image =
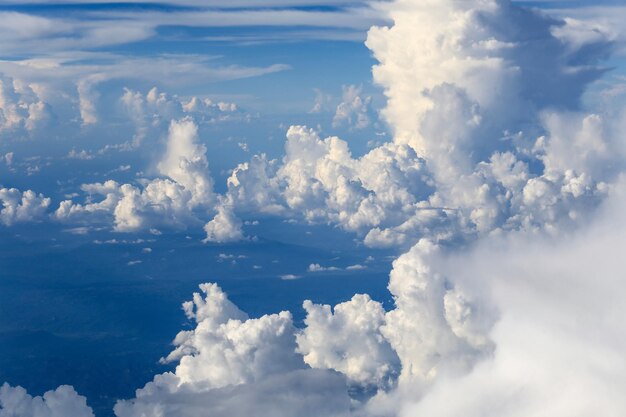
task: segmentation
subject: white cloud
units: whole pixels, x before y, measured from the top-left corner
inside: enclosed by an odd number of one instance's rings
[[[422,180],[427,176],[423,169],[423,163],[407,146],[388,144],[376,149],[359,159],[352,159],[346,142],[336,137],[330,137],[323,140],[313,130],[300,126],[293,126],[288,130],[285,148],[286,154],[280,166],[274,161],[268,161],[264,155],[254,157],[249,163],[238,165],[228,182],[229,187],[228,194],[232,199],[237,210],[244,211],[259,211],[267,213],[300,216],[308,221],[333,221],[350,231],[363,232],[381,224],[397,221],[415,211],[412,205],[417,202],[416,197],[429,187]]]
[[[111,109],[105,108],[100,98],[103,84],[114,80],[131,84],[139,81],[152,83],[175,89],[220,81],[255,77],[288,70],[289,66],[282,64],[274,64],[263,67],[249,67],[237,65],[219,65],[215,57],[195,55],[176,55],[128,56],[105,52],[47,51],[41,55],[35,53],[35,49],[30,49],[34,55],[25,59],[21,56],[14,59],[0,60],[0,75],[4,76],[4,103],[0,98],[0,126],[10,122],[12,126],[22,125],[31,130],[50,121],[52,112],[66,123],[78,118],[83,125],[93,125],[107,118]],[[181,118],[187,114],[194,114],[201,123],[241,116],[233,110],[232,103],[214,103],[204,100],[194,110],[194,105],[177,98],[166,97],[174,113],[165,118],[166,124],[173,118]],[[132,107],[128,113],[135,123],[156,113],[163,117],[160,96],[156,97],[156,103],[149,102],[149,98],[131,90],[122,101]],[[7,80],[18,80],[25,91],[17,99],[5,93],[11,84]],[[20,52],[28,48],[24,45],[19,45]],[[141,100],[148,103],[136,103]],[[182,109],[185,104],[188,111]]]
[[[79,103],[79,110],[83,125],[90,125],[98,122],[98,112],[96,107],[96,103],[99,97],[99,94],[96,87],[100,82],[105,81],[108,77],[101,73],[93,73],[77,81],[76,85]]]
[[[355,384],[367,387],[371,385],[385,389],[392,387],[399,371],[400,364],[397,356],[379,330],[385,319],[385,313],[381,304],[372,300],[366,295],[355,295],[350,301],[336,305],[333,312],[329,305],[317,305],[307,300],[303,306],[307,313],[305,327],[297,336],[298,350],[303,356],[306,363],[314,368],[333,369],[343,373]]]
[[[48,104],[41,100],[36,91],[36,86],[32,86],[25,83],[18,79],[14,79],[9,77],[3,77],[0,73],[0,133],[13,132],[20,130],[31,131],[44,126],[51,119],[50,109]]]
[[[160,130],[173,119],[179,119],[191,115],[197,124],[214,123],[231,120],[246,121],[251,116],[241,111],[235,103],[219,102],[215,103],[208,98],[201,99],[194,96],[188,100],[184,100],[176,96],[170,96],[154,87],[145,94],[126,88],[120,100],[136,127],[136,132],[132,142],[134,146],[139,146],[148,135],[158,135]]]
[[[332,267],[324,267],[319,264],[315,263],[309,265],[308,270],[310,272],[321,272],[332,271],[336,271],[340,270],[340,268],[331,266]]]
[[[0,203],[2,207],[0,211],[0,222],[7,226],[22,222],[36,221],[41,219],[50,205],[51,199],[43,196],[42,194],[37,194],[31,190],[22,192],[15,188],[0,188]]]
[[[73,149],[68,152],[67,157],[68,159],[89,160],[95,159],[95,155],[94,155],[88,151],[85,150],[77,151]]]
[[[137,399],[118,402],[114,409],[118,417],[154,415],[203,416],[207,415],[226,416],[265,413],[278,416],[307,415],[317,415],[320,411],[327,415],[336,416],[345,414],[349,406],[344,379],[333,373],[307,370],[300,356],[296,354],[295,330],[290,313],[284,312],[250,319],[231,302],[216,284],[204,284],[200,286],[203,294],[195,293],[193,300],[182,305],[188,317],[196,322],[195,330],[179,332],[174,342],[176,348],[164,361],[178,361],[175,372],[156,376],[154,381],[137,391]],[[314,410],[308,409],[315,403]]]
[[[166,150],[157,169],[168,179],[158,178],[144,182],[143,187],[127,184],[122,184],[109,180],[103,183],[85,184],[81,187],[83,192],[90,195],[85,204],[81,204],[68,200],[61,202],[55,213],[55,219],[67,222],[86,221],[104,221],[112,217],[115,230],[125,232],[152,228],[156,225],[172,227],[182,227],[199,222],[195,212],[205,213],[212,211],[215,198],[212,190],[213,182],[209,172],[205,146],[198,142],[196,125],[189,118],[171,122],[168,137]],[[92,194],[104,197],[98,201],[91,201]]]
[[[205,391],[200,391],[184,386],[173,392],[155,390],[150,387],[139,390],[137,399],[116,403],[115,410],[117,417],[138,417],[158,415],[184,417],[223,417],[257,415],[277,417],[290,417],[294,416],[315,417],[322,415],[332,417],[345,417],[349,416],[350,402],[345,390],[345,379],[338,374],[327,371],[304,369],[268,376],[258,382]]]
[[[217,215],[203,227],[207,235],[203,242],[216,242],[218,243],[231,242],[242,240],[244,236],[242,229],[243,222],[233,213],[232,204],[222,199],[217,206]]]
[[[384,115],[394,131],[394,143],[381,145],[359,159],[352,158],[347,143],[333,136],[322,140],[315,131],[296,125],[289,128],[282,163],[258,156],[234,170],[228,186],[236,212],[262,212],[292,216],[310,222],[331,222],[364,236],[364,243],[372,247],[411,246],[423,235],[435,241],[447,241],[509,230],[532,230],[553,233],[583,221],[586,214],[605,197],[608,183],[623,169],[620,120],[616,109],[596,114],[586,114],[578,107],[585,88],[604,73],[597,63],[610,50],[611,36],[598,31],[594,37],[575,42],[556,35],[556,28],[587,31],[562,20],[503,2],[420,2],[400,0],[388,6],[393,27],[371,28],[367,44],[380,62],[374,69],[374,80],[384,87],[389,100]],[[340,105],[345,118],[356,108],[363,109],[358,88],[346,88],[346,103],[360,102],[359,106]]]
[[[284,274],[279,276],[283,280],[295,280],[301,278],[301,276],[293,274]]]
[[[187,118],[177,122],[171,121],[166,151],[157,168],[161,174],[170,178],[182,186],[191,193],[192,199],[188,204],[192,206],[207,206],[213,203],[213,182],[208,170],[207,150],[205,145],[198,143],[197,125],[191,119]]]
[[[358,87],[354,85],[342,86],[342,101],[337,105],[333,121],[333,128],[347,124],[348,127],[356,129],[363,129],[369,126],[372,122],[372,115],[373,111],[371,108],[371,96],[362,96],[362,87]]]
[[[12,387],[5,383],[0,388],[0,417],[94,417],[92,410],[87,404],[85,397],[80,396],[75,392],[73,388],[65,385],[59,387],[53,391],[49,391],[40,396],[33,397],[26,392],[22,387]]]
[[[625,186],[617,180],[623,169],[622,121],[603,114],[585,114],[578,106],[584,88],[601,74],[596,61],[609,47],[607,36],[557,36],[557,27],[575,30],[576,26],[503,1],[399,0],[389,7],[394,27],[372,29],[367,43],[380,63],[374,70],[375,80],[385,88],[389,101],[384,115],[394,130],[394,142],[379,146],[360,158],[353,158],[346,142],[333,136],[322,140],[314,130],[294,125],[288,130],[283,161],[270,161],[264,154],[236,167],[228,181],[228,193],[217,201],[217,216],[205,226],[208,240],[225,241],[242,236],[238,213],[270,213],[322,223],[332,222],[363,236],[367,245],[413,245],[409,251],[394,261],[388,287],[395,305],[389,312],[365,294],[331,308],[305,301],[305,328],[296,330],[289,311],[250,318],[236,307],[215,284],[205,284],[183,308],[196,327],[179,333],[167,361],[178,362],[174,372],[161,374],[137,392],[135,399],[120,401],[114,410],[119,417],[154,415],[192,417],[211,415],[339,415],[458,416],[521,416],[622,415],[626,409],[622,285],[625,202],[614,195]],[[191,208],[209,204],[206,150],[196,142],[195,127],[184,120],[171,125],[168,151],[159,169],[172,179],[154,179],[142,188],[110,182],[82,186],[85,191],[105,196],[104,200],[77,205],[64,201],[56,216],[100,212],[115,216],[118,231],[150,227],[147,214],[167,219],[191,216]],[[615,208],[598,213],[606,222],[576,236],[568,226],[581,224],[608,195]],[[371,398],[348,398],[348,387],[383,389]],[[310,271],[324,270],[320,264],[311,264]],[[298,279],[297,275],[285,274],[281,279]]]
[[[487,336],[490,324],[489,317],[482,319],[477,303],[472,303],[470,296],[464,295],[460,289],[455,287],[451,277],[447,277],[437,270],[436,260],[439,255],[439,248],[426,240],[421,240],[411,250],[394,261],[388,288],[394,297],[396,308],[387,313],[384,325],[381,330],[399,356],[402,364],[402,379],[407,380],[429,381],[437,376],[439,367],[450,367],[463,370],[471,366],[477,359],[490,352],[491,346]],[[474,314],[458,317],[466,309]]]
[[[316,114],[325,111],[329,108],[331,103],[333,99],[332,95],[326,93],[319,89],[314,89],[315,97],[313,107],[309,111],[309,113]]]
[[[466,375],[446,375],[439,379],[422,398],[410,397],[410,388],[395,398],[384,399],[400,405],[394,412],[399,416],[426,415],[439,417],[463,414],[469,416],[538,416],[547,413],[556,417],[597,413],[604,415],[621,415],[626,409],[626,403],[621,393],[626,385],[626,364],[621,353],[624,348],[624,330],[620,320],[623,314],[621,270],[625,267],[620,251],[624,244],[624,212],[623,183],[619,185],[618,197],[613,197],[608,207],[603,209],[593,227],[557,239],[542,239],[530,234],[487,240],[470,252],[449,256],[440,266],[464,285],[488,294],[488,301],[497,311],[498,320],[490,335],[496,347],[493,356],[479,363]]]

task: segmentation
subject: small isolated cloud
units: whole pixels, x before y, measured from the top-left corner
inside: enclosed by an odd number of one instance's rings
[[[315,263],[309,265],[308,270],[310,272],[320,272],[333,271],[337,271],[341,269],[333,266],[329,267],[324,267],[319,264]]]
[[[347,266],[345,269],[348,271],[357,271],[367,269],[368,267],[364,265],[360,264],[355,264],[353,265]]]
[[[326,267],[321,265],[317,263],[309,264],[308,272],[329,272],[345,270],[346,271],[353,271],[362,270],[368,267],[363,265],[357,264],[348,266],[344,268],[337,267],[333,266]]]
[[[67,155],[68,160],[69,159],[86,160],[91,160],[95,158],[95,155],[85,150],[77,151],[73,148]]]
[[[8,167],[12,166],[14,158],[14,154],[13,152],[9,152],[2,156],[2,159],[4,162]]]
[[[314,103],[312,108],[308,112],[314,114],[321,113],[330,109],[331,108],[331,104],[333,100],[333,96],[324,92],[319,89],[314,89],[315,95]]]
[[[371,107],[372,96],[364,96],[362,93],[362,87],[358,87],[353,84],[348,86],[343,86],[342,100],[340,104],[336,107],[335,114],[333,118],[333,127],[337,127],[345,125],[353,129],[363,129],[369,126],[372,122],[373,111]]]
[[[290,274],[283,274],[285,275],[280,275],[280,279],[283,280],[295,280],[301,278],[301,276],[300,275]]]

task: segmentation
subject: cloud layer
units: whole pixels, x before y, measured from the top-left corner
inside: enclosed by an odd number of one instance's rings
[[[374,80],[383,87],[389,103],[383,113],[395,139],[354,158],[346,141],[334,136],[325,138],[305,126],[290,126],[282,161],[259,154],[232,170],[225,194],[216,196],[208,169],[207,148],[200,142],[194,118],[171,118],[165,153],[156,167],[159,177],[128,185],[111,181],[82,185],[85,202],[63,201],[53,215],[58,221],[81,222],[100,216],[121,232],[204,223],[208,242],[228,242],[244,238],[242,217],[281,216],[313,223],[331,223],[359,235],[368,246],[407,248],[393,263],[388,286],[394,302],[391,311],[365,293],[332,307],[304,301],[306,316],[303,328],[295,328],[290,311],[251,318],[236,307],[216,284],[206,284],[182,307],[193,328],[177,334],[172,352],[162,361],[177,364],[174,371],[155,376],[133,399],[120,400],[115,407],[117,417],[235,415],[310,416],[524,416],[621,415],[626,412],[623,315],[620,272],[624,269],[620,248],[624,247],[623,108],[591,112],[583,104],[583,92],[606,71],[601,65],[616,40],[588,26],[518,7],[506,0],[398,0],[387,6],[394,26],[372,28],[366,41],[379,63],[374,69]],[[75,410],[90,415],[82,399],[66,386],[39,400],[5,384],[2,389],[0,412],[14,413],[10,407]],[[42,215],[50,201],[33,193],[4,189],[2,220],[5,224]],[[146,96],[128,90],[122,99],[136,122],[138,142],[148,127],[146,114],[169,115],[171,102],[153,90]],[[366,104],[358,91],[347,89],[338,119],[365,123]],[[202,108],[208,112],[224,112],[223,106],[191,100],[173,112]],[[310,264],[311,272],[325,270],[320,264]]]

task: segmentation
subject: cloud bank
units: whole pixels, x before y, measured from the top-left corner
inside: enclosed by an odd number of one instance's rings
[[[162,176],[139,186],[109,182],[82,186],[85,192],[104,196],[98,203],[63,202],[55,214],[60,220],[95,212],[112,218],[118,231],[158,226],[164,219],[187,222],[200,211],[218,213],[205,227],[208,240],[221,242],[242,238],[240,215],[273,215],[334,224],[360,235],[368,246],[403,246],[409,250],[394,261],[388,286],[395,307],[386,312],[381,303],[362,293],[333,307],[304,301],[306,316],[303,328],[296,328],[288,311],[251,318],[237,308],[216,284],[205,284],[183,308],[195,327],[177,334],[174,351],[163,360],[177,364],[175,371],[158,375],[132,398],[116,403],[116,416],[292,415],[367,416],[521,416],[622,415],[626,411],[623,314],[621,299],[624,236],[623,159],[623,109],[592,113],[583,107],[583,92],[606,71],[600,64],[612,49],[611,36],[589,35],[589,27],[513,5],[509,1],[397,0],[388,6],[392,27],[371,28],[367,43],[379,63],[374,69],[374,80],[384,88],[389,103],[382,114],[393,130],[395,140],[354,159],[346,142],[336,137],[321,138],[316,131],[299,125],[288,129],[284,158],[279,162],[261,154],[233,169],[225,196],[213,194],[205,149],[198,141],[196,125],[189,118],[171,122],[167,150],[157,169]]]

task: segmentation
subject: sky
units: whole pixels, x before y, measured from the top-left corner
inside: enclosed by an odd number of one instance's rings
[[[0,1],[0,417],[124,417],[275,416],[392,417],[416,416],[523,417],[622,416],[626,411],[626,373],[623,293],[626,153],[626,5],[623,1],[397,0],[184,0],[148,1]]]

